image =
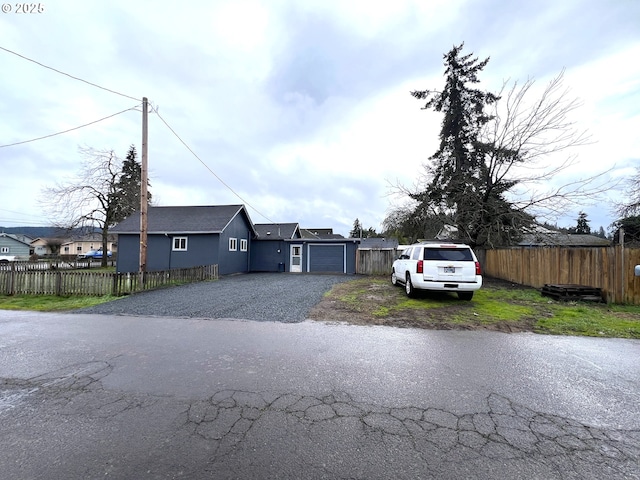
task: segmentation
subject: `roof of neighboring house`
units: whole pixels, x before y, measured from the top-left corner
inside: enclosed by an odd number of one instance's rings
[[[268,239],[277,240],[297,238],[300,233],[299,230],[299,225],[296,223],[272,223],[268,224],[255,224],[254,227],[257,233],[258,239]]]
[[[525,234],[517,246],[571,246],[575,247],[590,246],[607,246],[611,245],[610,240],[592,235],[584,234],[569,234],[557,232],[549,233],[535,233]]]
[[[24,245],[30,246],[30,242],[28,239],[24,240],[22,235],[10,234],[4,233],[0,233],[0,237],[2,237],[13,240],[14,241]]]
[[[40,237],[31,241],[30,243],[32,246],[37,245],[61,245],[69,242],[69,240],[65,238],[51,237]]]
[[[220,206],[165,206],[149,207],[147,214],[147,234],[186,234],[221,233],[232,220],[238,215],[244,215],[254,234],[256,231],[244,205],[224,205]],[[124,234],[133,234],[140,233],[140,212],[138,211],[109,230],[113,233]]]
[[[300,231],[303,239],[341,239],[345,237],[340,234],[334,234],[332,228],[313,228],[305,229],[301,228]]]
[[[93,234],[88,234],[64,240],[62,245],[66,245],[81,242],[87,242],[102,243],[102,236],[98,233]],[[109,233],[107,237],[108,242],[116,242],[118,237],[114,234]]]
[[[398,240],[393,238],[389,239],[385,238],[364,238],[360,240],[359,249],[396,249],[398,246]]]

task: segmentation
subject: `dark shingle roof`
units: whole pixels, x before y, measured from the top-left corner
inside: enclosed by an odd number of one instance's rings
[[[398,240],[393,238],[389,239],[385,238],[364,238],[360,240],[360,249],[397,249],[398,245]]]
[[[522,239],[518,244],[520,246],[571,246],[575,247],[592,246],[607,246],[611,245],[611,241],[593,235],[583,234],[568,234],[557,232],[552,233],[537,233],[525,234]]]
[[[243,205],[224,205],[222,206],[161,206],[148,208],[147,222],[148,226],[146,231],[150,234],[162,234],[167,233],[178,234],[201,233],[220,233],[237,214],[244,214],[253,229],[253,225]],[[111,233],[140,233],[140,212],[136,212],[129,217],[111,229]]]
[[[255,224],[254,226],[259,239],[271,239],[275,240],[280,239],[289,239],[296,238],[296,233],[299,229],[298,223],[289,223],[275,224],[271,223],[269,224]]]

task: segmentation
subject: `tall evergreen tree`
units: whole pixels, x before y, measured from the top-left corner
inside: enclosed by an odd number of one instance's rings
[[[117,183],[115,188],[114,209],[112,217],[113,224],[120,222],[129,216],[140,208],[141,174],[141,165],[137,160],[137,153],[134,145],[131,145],[122,164],[122,169]],[[148,191],[147,196],[148,202],[151,202],[151,193]]]
[[[575,228],[575,233],[580,234],[591,234],[591,229],[589,225],[590,220],[587,219],[587,214],[581,211],[578,216],[576,230]]]
[[[362,234],[363,227],[361,223],[357,217],[354,222],[353,227],[349,234],[350,239],[351,238],[359,238]]]
[[[485,112],[485,108],[498,100],[497,95],[472,87],[479,82],[478,75],[488,63],[489,58],[480,61],[471,54],[462,55],[463,44],[452,48],[444,57],[446,82],[442,92],[428,90],[411,92],[416,99],[428,99],[424,108],[444,113],[440,135],[440,148],[429,158],[432,162],[428,169],[430,180],[426,190],[411,195],[418,203],[418,210],[423,209],[436,214],[442,218],[453,218],[458,231],[458,237],[474,245],[490,242],[491,238],[513,228],[512,209],[503,196],[513,185],[507,182],[493,183],[485,160],[488,155],[513,156],[514,152],[499,149],[482,141],[482,129],[493,117]]]

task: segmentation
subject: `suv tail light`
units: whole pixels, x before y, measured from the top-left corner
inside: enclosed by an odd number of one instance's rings
[[[476,275],[480,275],[482,274],[481,269],[480,263],[476,261],[475,264],[475,273]]]
[[[418,260],[417,265],[417,272],[415,273],[423,273],[423,260]]]

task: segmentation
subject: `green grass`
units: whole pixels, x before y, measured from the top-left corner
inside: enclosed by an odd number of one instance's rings
[[[548,305],[549,313],[547,317],[539,319],[536,323],[535,330],[539,333],[545,333],[561,335],[575,335],[599,337],[640,338],[640,308],[627,306],[617,306],[589,305],[577,303],[566,305]]]
[[[391,286],[387,278],[368,277],[342,283],[335,286],[325,297],[336,302],[344,318],[348,320],[350,311],[357,317],[358,323],[367,322],[368,317],[371,323],[393,325],[398,319],[402,325],[409,321],[411,325],[439,328],[491,328],[508,331],[515,330],[526,330],[544,334],[629,338],[640,339],[640,306],[626,305],[611,305],[589,302],[560,302],[542,296],[538,290],[526,287],[498,285],[487,285],[475,293],[472,302],[460,301],[455,294],[445,294],[431,293],[414,298],[407,298],[403,289]]]
[[[112,296],[73,296],[69,297],[45,295],[41,296],[33,295],[16,295],[14,296],[0,296],[0,309],[11,310],[55,311],[67,311],[91,306],[111,301],[117,298]]]

